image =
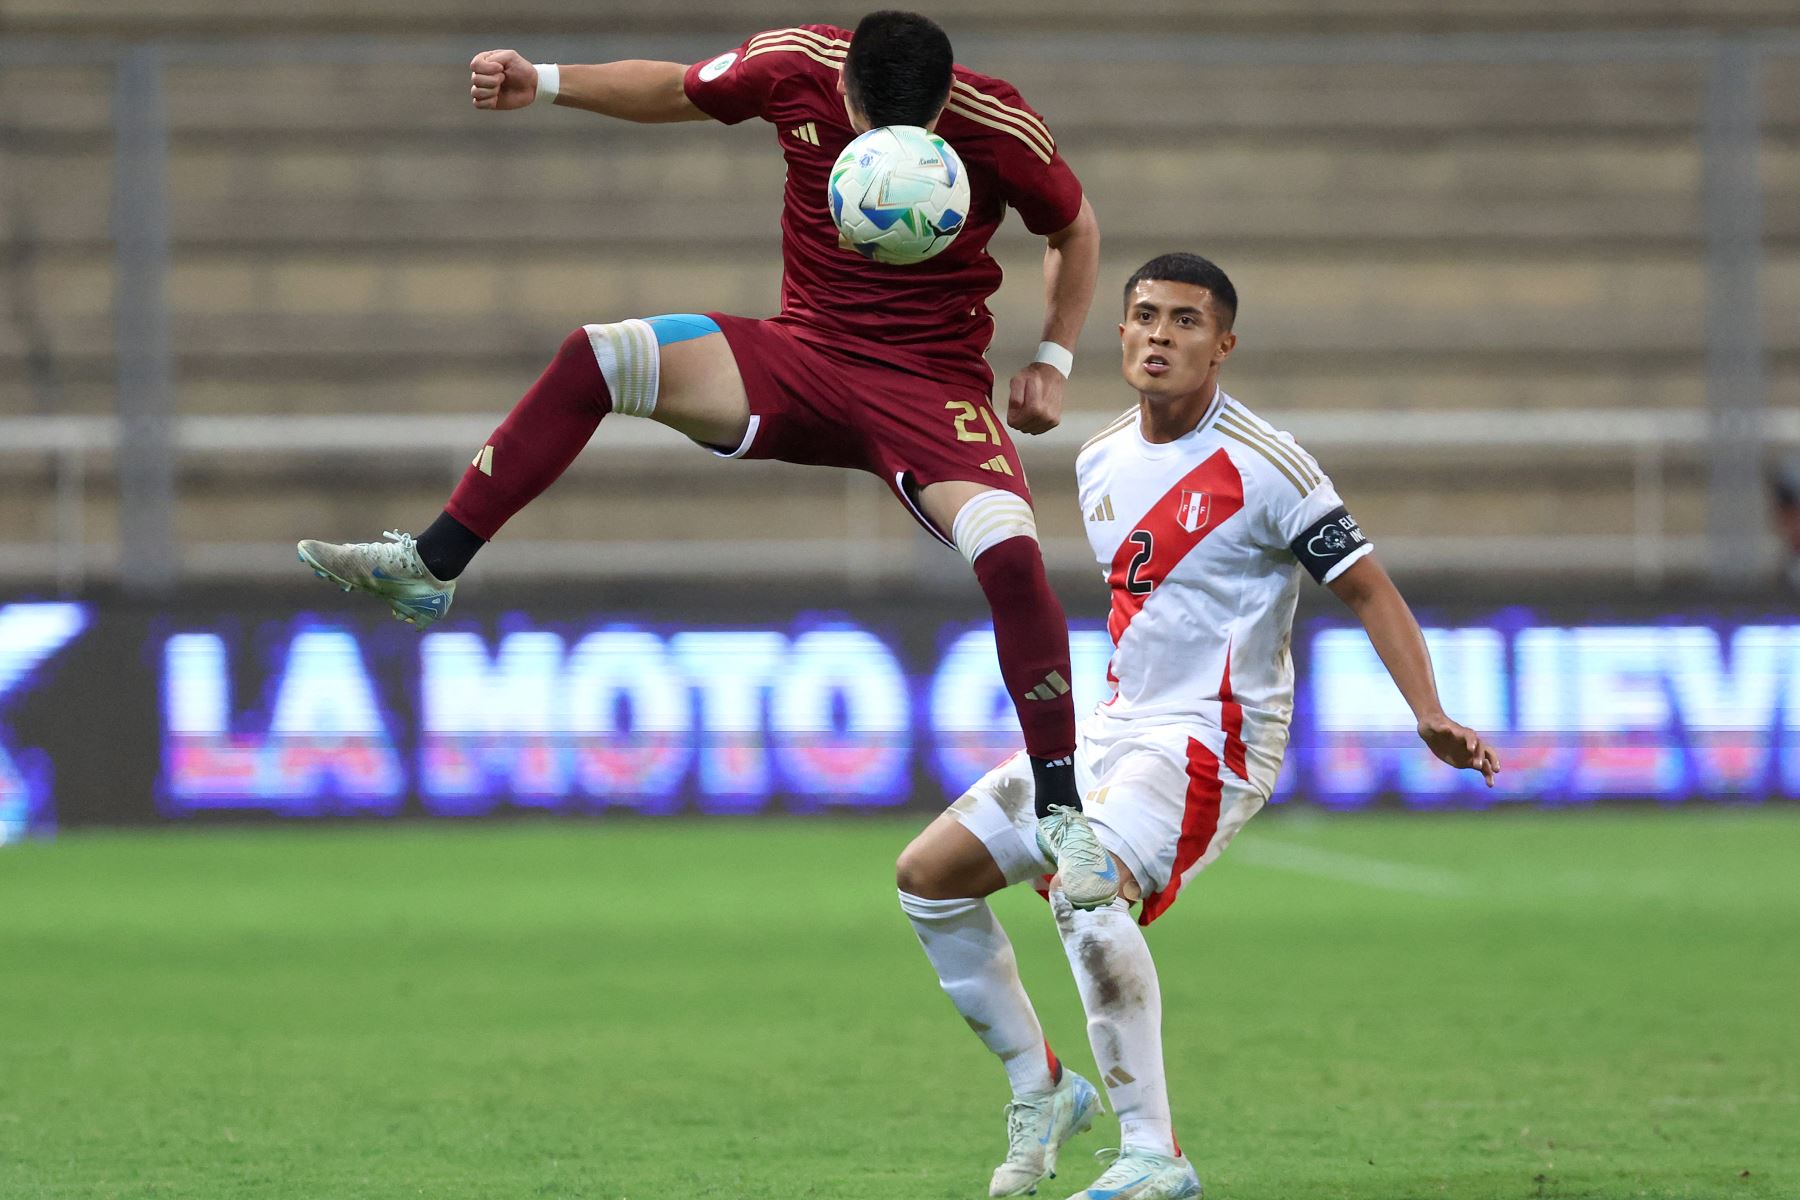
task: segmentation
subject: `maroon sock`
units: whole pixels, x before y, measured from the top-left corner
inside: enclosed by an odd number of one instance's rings
[[[991,608],[1002,677],[1013,700],[1038,784],[1037,810],[1041,816],[1051,804],[1080,808],[1072,767],[1075,733],[1067,623],[1063,608],[1047,581],[1038,542],[1022,535],[1003,541],[979,554],[973,567]]]
[[[582,451],[613,402],[585,330],[577,329],[565,338],[552,361],[490,437],[454,491],[444,511],[483,541],[492,539],[504,523],[554,482]]]

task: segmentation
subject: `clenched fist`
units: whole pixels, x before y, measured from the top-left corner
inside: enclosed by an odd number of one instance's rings
[[[1019,371],[1011,380],[1008,399],[1007,424],[1018,431],[1033,435],[1047,432],[1060,424],[1065,381],[1061,373],[1046,363],[1034,362]]]
[[[472,102],[477,109],[512,110],[527,106],[535,100],[537,93],[537,73],[533,64],[512,49],[496,49],[476,55],[470,64]]]

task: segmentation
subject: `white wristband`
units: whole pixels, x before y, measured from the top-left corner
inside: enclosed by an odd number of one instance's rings
[[[1040,343],[1033,361],[1050,365],[1066,379],[1071,375],[1073,363],[1073,355],[1070,350],[1055,342],[1045,341]]]
[[[560,92],[560,69],[558,64],[533,64],[537,75],[537,90],[533,102],[543,101],[552,103]]]

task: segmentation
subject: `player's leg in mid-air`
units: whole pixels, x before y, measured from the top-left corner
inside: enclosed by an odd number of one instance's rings
[[[417,537],[396,531],[384,542],[337,544],[308,540],[298,544],[301,560],[345,589],[365,591],[387,602],[398,618],[423,628],[446,615],[457,580],[478,550],[571,465],[609,413],[653,418],[707,444],[736,446],[751,419],[744,386],[729,344],[710,317],[684,314],[585,326],[567,335],[550,363],[474,457],[440,516]]]

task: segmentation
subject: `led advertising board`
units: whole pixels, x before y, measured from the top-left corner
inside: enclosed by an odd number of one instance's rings
[[[0,842],[68,823],[246,818],[464,818],[523,811],[731,814],[940,806],[1021,744],[986,623],[930,610],[881,609],[768,621],[650,621],[603,614],[545,621],[523,613],[446,623],[421,635],[390,624],[301,613],[251,621],[238,613],[144,613],[76,603],[0,604]],[[1295,632],[1296,714],[1277,800],[1354,810],[1380,804],[1421,808],[1576,804],[1619,799],[1760,801],[1800,794],[1800,620],[1776,616],[1669,615],[1604,622],[1512,610],[1432,623],[1427,630],[1447,710],[1499,744],[1506,767],[1494,792],[1433,760],[1412,735],[1412,719],[1362,632],[1337,617],[1302,622]],[[1071,636],[1078,713],[1105,699],[1105,629],[1079,623]]]

